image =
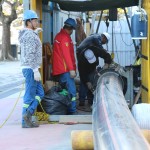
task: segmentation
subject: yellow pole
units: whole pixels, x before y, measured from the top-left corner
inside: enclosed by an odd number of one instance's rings
[[[31,3],[31,10],[37,11],[36,10],[36,0],[31,0],[30,5]]]
[[[37,11],[36,12],[39,18],[40,23],[39,27],[42,28],[42,0],[31,0],[30,5],[31,3],[31,10]],[[42,80],[42,84],[43,82],[43,61],[40,69]],[[40,33],[39,36],[41,40],[41,43],[43,39],[42,38],[42,33]]]
[[[41,29],[42,27],[42,0],[31,0],[31,10],[37,11],[36,12],[39,18],[40,24]],[[40,38],[42,42],[42,35],[40,32]]]
[[[141,64],[142,68],[141,69],[142,85],[142,102],[146,103],[150,103],[150,18],[149,20],[150,16],[150,1],[148,0],[143,0],[143,7],[146,11],[148,16],[148,29],[147,33],[148,35],[147,40],[142,40],[142,52],[143,58],[142,56]]]

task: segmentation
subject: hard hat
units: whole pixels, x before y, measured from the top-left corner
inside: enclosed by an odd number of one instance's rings
[[[27,20],[36,18],[37,20],[38,17],[35,11],[31,10],[26,10],[23,15],[23,19],[24,21]]]
[[[69,18],[63,23],[66,25],[73,27],[75,30],[77,25],[75,20],[71,18]]]
[[[102,35],[104,35],[107,39],[107,43],[110,39],[110,35],[106,32],[103,32]]]
[[[89,63],[94,63],[96,60],[96,58],[92,50],[89,49],[85,51],[84,54],[85,58],[87,59]]]

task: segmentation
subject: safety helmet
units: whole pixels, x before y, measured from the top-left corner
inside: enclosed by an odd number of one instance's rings
[[[77,25],[75,20],[71,18],[68,18],[64,23],[65,25],[73,27],[75,30]]]
[[[24,20],[34,19],[34,18],[38,19],[38,17],[35,11],[31,10],[26,10],[23,15],[23,20],[26,21]]]
[[[104,35],[107,39],[107,43],[110,39],[110,35],[106,32],[103,32],[102,35]]]

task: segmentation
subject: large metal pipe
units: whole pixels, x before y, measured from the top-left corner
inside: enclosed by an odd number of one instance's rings
[[[97,86],[94,94],[93,113],[93,122],[94,144],[94,150],[146,150],[150,149],[148,142],[146,140],[142,134],[131,113],[125,100],[123,93],[122,82],[120,77],[118,73],[112,71],[108,71],[108,72],[103,73],[98,80]]]

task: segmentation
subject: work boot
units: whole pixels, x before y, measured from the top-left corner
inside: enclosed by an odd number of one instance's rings
[[[30,125],[25,122],[27,121],[24,121],[23,125],[22,123],[22,128],[34,128],[39,127],[39,124],[35,123],[37,122],[32,121],[30,124]]]
[[[78,115],[78,112],[76,111],[74,112],[69,112],[68,115]]]
[[[32,121],[32,116],[30,112],[28,111],[24,114],[23,118],[25,123],[23,124],[22,125],[23,128],[32,128],[39,127],[39,124],[34,121]]]

